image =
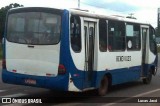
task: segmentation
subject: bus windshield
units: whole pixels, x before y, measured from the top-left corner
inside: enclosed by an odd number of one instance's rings
[[[7,40],[10,42],[25,44],[42,45],[51,45],[56,44],[58,43],[60,39],[61,25],[61,16],[56,14],[41,12],[24,12],[26,13],[21,12],[19,13],[10,14],[8,17],[7,32]]]

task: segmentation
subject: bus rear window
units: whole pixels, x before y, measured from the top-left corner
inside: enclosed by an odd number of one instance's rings
[[[61,16],[59,15],[49,13],[39,12],[27,12],[25,13],[18,13],[10,14],[8,18],[7,33],[7,40],[11,42],[18,43],[26,44],[41,45],[51,45],[56,44],[58,43],[60,39],[61,25]]]

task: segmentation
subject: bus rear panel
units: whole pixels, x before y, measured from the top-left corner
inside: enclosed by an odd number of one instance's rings
[[[2,75],[3,79],[4,82],[8,83],[24,85],[35,86],[47,88],[51,88],[67,90],[67,84],[65,84],[68,77],[64,76],[58,76],[58,75],[60,71],[60,75],[64,71],[65,74],[65,69],[63,65],[64,64],[60,64],[60,45],[62,22],[62,10],[53,9],[47,8],[22,8],[18,9],[9,10],[7,19],[5,40],[3,67],[4,66]]]

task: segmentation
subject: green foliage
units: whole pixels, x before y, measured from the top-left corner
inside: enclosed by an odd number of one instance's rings
[[[158,28],[155,28],[155,33],[156,37],[160,37],[160,28],[156,27]]]
[[[2,38],[2,37],[4,33],[5,23],[6,16],[7,12],[9,9],[19,7],[20,7],[24,6],[16,3],[13,4],[13,3],[9,5],[1,8],[0,11],[0,43]]]
[[[157,52],[160,53],[160,46],[157,46]]]

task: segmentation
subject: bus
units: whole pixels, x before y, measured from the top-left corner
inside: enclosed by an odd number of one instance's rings
[[[109,86],[120,84],[137,80],[142,80],[144,84],[148,84],[151,82],[152,76],[156,74],[157,70],[158,58],[154,35],[155,33],[154,29],[150,24],[139,22],[136,20],[119,17],[103,15],[104,14],[98,14],[84,10],[76,9],[62,9],[43,7],[25,7],[21,8],[17,8],[9,10],[7,15],[4,38],[2,68],[2,79],[4,83],[38,87],[54,90],[69,91],[81,92],[93,89],[96,89],[98,94],[102,96],[106,94]]]

